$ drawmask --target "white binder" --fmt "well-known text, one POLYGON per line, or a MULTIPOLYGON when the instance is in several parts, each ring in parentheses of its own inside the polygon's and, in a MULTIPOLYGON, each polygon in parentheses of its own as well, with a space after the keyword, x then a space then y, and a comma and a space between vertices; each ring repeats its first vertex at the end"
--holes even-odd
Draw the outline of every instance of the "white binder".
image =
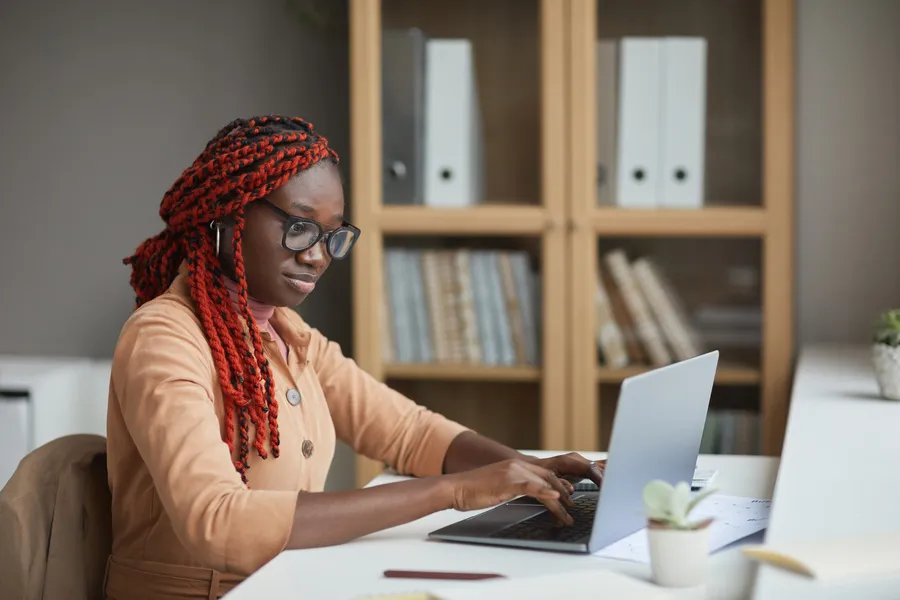
POLYGON ((483 198, 483 150, 481 118, 472 45, 469 39, 428 39, 426 43, 425 154, 425 205, 439 207, 465 207, 481 202, 483 198))
POLYGON ((618 112, 619 116, 619 129, 617 139, 616 195, 618 206, 625 208, 655 208, 659 205, 660 184, 661 70, 661 40, 657 38, 635 37, 622 37, 620 43, 618 112))
POLYGON ((706 112, 706 67, 707 45, 705 39, 697 37, 670 37, 662 39, 662 88, 661 92, 663 112, 661 134, 662 163, 660 204, 667 208, 701 208, 704 198, 705 128, 706 112))

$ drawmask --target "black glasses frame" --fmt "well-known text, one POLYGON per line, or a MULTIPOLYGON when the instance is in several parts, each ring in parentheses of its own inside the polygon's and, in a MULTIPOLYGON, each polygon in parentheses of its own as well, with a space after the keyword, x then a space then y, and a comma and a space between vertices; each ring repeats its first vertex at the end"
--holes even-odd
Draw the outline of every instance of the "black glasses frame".
POLYGON ((284 248, 291 252, 302 252, 314 246, 321 241, 325 240, 325 248, 331 258, 337 260, 342 260, 347 257, 361 234, 361 230, 345 220, 337 229, 326 231, 322 224, 312 219, 292 215, 279 208, 267 199, 262 199, 261 202, 285 220, 281 243, 284 248), (318 233, 306 247, 298 249, 289 247, 285 241, 292 226, 298 223, 302 223, 314 226, 318 229, 318 233), (344 256, 338 257, 333 254, 330 245, 331 238, 337 231, 348 230, 354 234, 347 252, 344 256))

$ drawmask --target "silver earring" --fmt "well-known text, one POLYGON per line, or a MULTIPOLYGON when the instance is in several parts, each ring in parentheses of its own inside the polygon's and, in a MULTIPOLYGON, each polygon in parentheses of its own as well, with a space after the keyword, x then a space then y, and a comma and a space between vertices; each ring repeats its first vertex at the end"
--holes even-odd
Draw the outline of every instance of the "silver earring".
POLYGON ((220 243, 222 224, 218 221, 211 221, 210 227, 215 230, 215 252, 217 257, 219 256, 220 248, 220 243))

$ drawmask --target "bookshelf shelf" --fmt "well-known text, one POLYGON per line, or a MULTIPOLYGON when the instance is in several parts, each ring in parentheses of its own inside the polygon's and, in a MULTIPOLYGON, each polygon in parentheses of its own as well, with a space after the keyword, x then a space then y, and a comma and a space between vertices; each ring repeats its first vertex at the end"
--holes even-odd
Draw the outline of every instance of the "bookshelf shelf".
POLYGON ((524 366, 501 366, 457 364, 390 364, 385 366, 385 377, 393 379, 424 380, 440 381, 445 380, 463 381, 526 382, 538 382, 541 377, 540 369, 536 367, 524 366))
MULTIPOLYGON (((755 385, 759 383, 761 376, 758 368, 724 364, 720 366, 717 372, 716 385, 755 385)), ((598 367, 596 376, 598 383, 619 383, 624 379, 647 371, 648 367, 632 366, 634 367, 616 368, 598 367)))
POLYGON ((554 223, 548 211, 538 206, 515 205, 484 205, 468 208, 446 209, 417 206, 385 206, 378 211, 377 216, 379 227, 384 234, 395 235, 532 235, 539 234, 554 223))
POLYGON ((600 235, 629 236, 692 236, 743 237, 762 236, 766 230, 766 211, 758 207, 714 207, 681 210, 675 209, 651 209, 647 210, 601 207, 595 209, 593 217, 594 232, 600 235))

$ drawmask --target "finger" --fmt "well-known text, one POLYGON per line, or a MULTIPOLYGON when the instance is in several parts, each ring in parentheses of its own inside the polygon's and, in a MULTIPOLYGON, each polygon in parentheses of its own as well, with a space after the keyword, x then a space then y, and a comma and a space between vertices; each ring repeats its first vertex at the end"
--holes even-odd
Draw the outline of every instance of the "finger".
POLYGON ((558 502, 560 495, 559 491, 555 489, 546 481, 533 476, 528 476, 525 480, 518 485, 518 493, 532 497, 542 502, 558 502))
POLYGON ((570 526, 574 524, 574 518, 568 513, 563 505, 558 501, 553 501, 543 502, 544 505, 551 513, 557 526, 570 526))
POLYGON ((536 476, 526 484, 526 494, 533 497, 542 503, 546 507, 553 517, 557 525, 572 525, 574 520, 565 509, 561 503, 562 495, 545 480, 540 480, 536 476))
POLYGON ((602 485, 605 473, 606 459, 601 461, 592 461, 589 467, 589 473, 588 478, 592 480, 598 487, 602 485))
POLYGON ((548 482, 560 493, 559 500, 564 506, 570 508, 575 506, 570 489, 574 490, 568 482, 565 482, 551 472, 548 476, 548 482), (565 487, 569 484, 569 488, 565 487))
POLYGON ((553 516, 558 525, 572 525, 574 520, 565 509, 563 503, 574 507, 574 503, 562 482, 553 471, 530 463, 522 464, 525 472, 524 476, 528 482, 527 486, 533 486, 538 490, 537 494, 529 494, 543 504, 553 516))
POLYGON ((568 482, 564 483, 556 474, 554 471, 531 464, 525 464, 526 468, 534 474, 540 477, 559 493, 559 500, 564 506, 573 507, 574 503, 571 498, 571 494, 574 492, 574 488, 568 482))
POLYGON ((526 470, 530 471, 548 483, 563 496, 568 496, 576 489, 568 483, 559 478, 554 470, 541 467, 537 465, 526 463, 524 466, 526 470))
POLYGON ((560 476, 565 478, 570 481, 576 482, 589 477, 590 461, 578 453, 569 453, 564 455, 560 455, 553 458, 550 464, 551 468, 560 476))
POLYGON ((577 453, 570 453, 559 457, 557 469, 572 478, 577 477, 593 481, 598 487, 602 484, 605 468, 606 460, 590 461, 585 457, 577 453))

